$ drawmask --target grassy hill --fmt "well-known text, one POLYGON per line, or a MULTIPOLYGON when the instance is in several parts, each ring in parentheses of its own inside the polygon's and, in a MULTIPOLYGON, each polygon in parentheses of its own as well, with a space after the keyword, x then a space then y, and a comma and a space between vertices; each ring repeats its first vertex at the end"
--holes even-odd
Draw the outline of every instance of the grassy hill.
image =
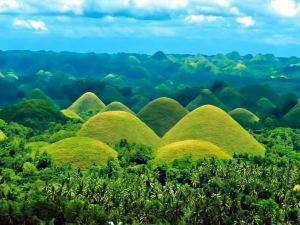
POLYGON ((299 103, 291 109, 282 119, 285 124, 292 127, 299 128, 300 128, 300 103, 299 103))
POLYGON ((94 93, 88 92, 84 94, 73 103, 68 109, 69 110, 74 112, 82 117, 89 117, 96 114, 97 113, 102 110, 105 106, 105 105, 94 93))
POLYGON ((248 110, 243 108, 237 108, 229 112, 229 115, 238 122, 244 127, 252 127, 258 124, 260 119, 255 114, 248 110))
POLYGON ((61 110, 61 113, 66 117, 73 120, 83 121, 83 119, 76 113, 68 109, 64 109, 66 110, 61 110))
POLYGON ((187 140, 185 141, 175 142, 158 149, 156 156, 154 160, 155 163, 168 163, 172 162, 177 159, 190 156, 193 160, 195 160, 214 157, 220 159, 229 159, 232 157, 217 146, 209 142, 196 140, 187 140))
POLYGON ((231 109, 233 109, 241 106, 243 103, 245 99, 244 98, 236 89, 230 86, 227 86, 218 91, 217 92, 216 94, 220 101, 231 109))
POLYGON ((5 139, 6 141, 6 137, 7 138, 5 134, 0 130, 0 142, 4 141, 5 139))
POLYGON ((42 150, 50 154, 55 162, 62 165, 69 164, 82 168, 94 165, 105 165, 108 159, 112 157, 117 159, 117 152, 105 144, 97 140, 92 139, 84 137, 72 137, 74 138, 69 138, 55 143, 42 148, 42 150))
POLYGON ((208 89, 202 89, 201 91, 200 89, 200 94, 193 100, 188 104, 186 108, 190 111, 192 111, 197 108, 204 105, 213 105, 226 111, 229 109, 217 98, 213 92, 208 89))
POLYGON ((113 102, 111 103, 101 110, 101 112, 116 111, 123 111, 128 112, 134 114, 134 112, 127 107, 127 106, 120 102, 113 102))
POLYGON ((159 144, 160 139, 150 128, 135 116, 130 113, 121 111, 113 111, 109 112, 99 113, 90 119, 83 125, 81 129, 78 133, 79 136, 84 136, 96 139, 101 141, 112 145, 119 143, 120 139, 125 139, 129 142, 147 145, 148 146, 155 147, 159 144))
POLYGON ((268 98, 262 97, 264 98, 260 98, 256 103, 256 111, 258 115, 262 116, 266 116, 270 115, 274 113, 276 109, 276 105, 270 100, 268 98))
POLYGON ((155 131, 157 135, 162 136, 171 128, 182 118, 189 112, 181 105, 181 104, 174 100, 169 98, 163 97, 164 98, 159 98, 153 101, 152 101, 148 104, 137 114, 140 119, 148 125, 151 129, 155 131))
POLYGON ((203 106, 191 112, 180 121, 163 137, 162 142, 163 145, 167 145, 171 143, 188 140, 201 140, 210 142, 218 146, 231 155, 235 153, 247 153, 250 155, 264 155, 265 150, 263 146, 255 140, 252 136, 224 111, 216 107, 209 105, 203 106))

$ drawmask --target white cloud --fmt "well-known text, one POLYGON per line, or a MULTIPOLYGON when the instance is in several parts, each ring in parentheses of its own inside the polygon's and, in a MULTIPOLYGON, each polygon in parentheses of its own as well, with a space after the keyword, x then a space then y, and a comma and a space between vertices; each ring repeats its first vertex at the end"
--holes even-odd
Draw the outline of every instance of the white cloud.
POLYGON ((18 2, 15 0, 0 0, 0 12, 7 11, 7 10, 11 10, 18 9, 20 6, 19 2, 18 2))
POLYGON ((38 31, 47 31, 48 29, 46 25, 43 21, 39 20, 25 20, 17 18, 15 18, 13 22, 13 26, 16 28, 20 28, 33 30, 38 31))
POLYGON ((236 7, 231 7, 229 10, 231 14, 238 15, 242 14, 241 13, 240 10, 236 7))
POLYGON ((297 6, 297 3, 293 0, 271 0, 271 2, 270 4, 272 9, 275 10, 276 13, 282 16, 288 17, 292 17, 296 16, 299 10, 299 6, 297 6))
MULTIPOLYGON (((138 8, 149 9, 177 9, 188 6, 189 0, 167 0, 169 1, 161 0, 133 0, 134 5, 138 8)), ((128 3, 129 5, 129 2, 128 3)))
POLYGON ((189 24, 197 24, 205 22, 214 22, 214 21, 222 19, 222 17, 213 16, 199 15, 189 15, 184 18, 184 21, 189 24))
POLYGON ((254 25, 256 22, 251 16, 246 16, 244 17, 238 17, 236 20, 238 23, 246 27, 250 27, 254 25))

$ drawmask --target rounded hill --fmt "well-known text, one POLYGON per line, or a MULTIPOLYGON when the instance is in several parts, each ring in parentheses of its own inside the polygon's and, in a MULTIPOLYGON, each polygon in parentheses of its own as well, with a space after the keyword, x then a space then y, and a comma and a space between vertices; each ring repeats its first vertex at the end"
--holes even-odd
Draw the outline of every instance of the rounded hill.
POLYGON ((162 136, 170 129, 181 119, 185 116, 188 112, 181 104, 174 100, 169 98, 163 97, 152 101, 145 106, 138 114, 138 117, 145 123, 153 130, 155 131, 157 135, 162 136))
POLYGON ((169 144, 159 149, 158 149, 154 162, 159 163, 168 163, 172 162, 177 159, 179 159, 185 157, 191 157, 193 161, 194 160, 198 160, 201 159, 214 157, 220 159, 229 159, 232 157, 217 146, 209 142, 196 140, 184 140, 186 141, 182 141, 169 144))
POLYGON ((102 110, 105 106, 105 105, 95 94, 91 92, 87 92, 77 99, 68 109, 69 110, 74 112, 79 115, 83 117, 88 117, 93 115, 97 113, 102 110))
POLYGON ((244 127, 252 127, 258 124, 260 119, 255 114, 248 110, 243 108, 238 108, 229 112, 229 115, 244 127))
POLYGON ((130 110, 127 106, 120 102, 113 102, 111 103, 101 110, 101 112, 116 111, 123 111, 134 114, 134 112, 130 110))
POLYGON ((214 106, 209 105, 203 106, 191 112, 176 124, 162 139, 162 144, 165 145, 176 142, 188 140, 201 140, 210 142, 218 146, 226 152, 231 155, 235 153, 239 154, 246 153, 250 155, 264 155, 265 150, 263 146, 255 140, 253 136, 252 136, 224 111, 214 106))
POLYGON ((264 116, 268 116, 272 114, 276 111, 276 106, 272 101, 267 98, 264 97, 260 99, 256 102, 256 110, 258 115, 264 116))
POLYGON ((111 111, 107 112, 99 113, 87 121, 82 127, 78 133, 79 136, 84 136, 96 139, 108 144, 113 145, 118 143, 122 139, 126 139, 128 142, 146 145, 151 147, 155 147, 159 144, 160 139, 150 128, 135 116, 130 113, 121 111, 111 111))
POLYGON ((221 108, 226 111, 229 109, 217 98, 213 92, 208 89, 201 89, 198 96, 188 104, 186 108, 190 111, 192 111, 197 108, 204 105, 213 105, 217 107, 221 108))
POLYGON ((296 128, 300 128, 300 103, 299 103, 291 109, 286 115, 284 115, 283 119, 282 119, 285 124, 292 127, 296 128))
POLYGON ((219 91, 218 90, 217 95, 221 102, 227 106, 231 109, 233 109, 239 107, 243 104, 244 100, 244 97, 234 88, 230 86, 226 86, 228 87, 225 87, 219 91))
POLYGON ((69 164, 74 165, 81 168, 88 167, 94 165, 106 165, 108 158, 117 158, 117 152, 105 144, 97 140, 92 139, 84 137, 73 137, 71 138, 65 139, 55 143, 42 148, 43 151, 45 151, 52 156, 53 160, 58 164, 64 165, 69 164))

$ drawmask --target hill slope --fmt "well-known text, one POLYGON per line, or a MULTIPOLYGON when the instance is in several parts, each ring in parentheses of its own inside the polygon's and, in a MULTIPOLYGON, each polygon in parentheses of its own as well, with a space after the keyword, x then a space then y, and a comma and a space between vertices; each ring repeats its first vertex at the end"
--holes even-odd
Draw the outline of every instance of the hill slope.
POLYGON ((83 125, 81 129, 78 133, 79 136, 84 136, 93 138, 112 145, 118 143, 122 139, 127 139, 128 142, 142 144, 153 147, 157 146, 160 140, 160 138, 145 124, 135 116, 130 113, 121 111, 113 111, 109 112, 99 113, 90 119, 83 125))
POLYGON ((82 168, 94 165, 94 164, 99 165, 105 165, 107 161, 110 157, 117 158, 117 152, 105 144, 99 141, 84 137, 74 137, 72 138, 68 138, 42 148, 42 150, 50 154, 55 162, 62 165, 69 164, 77 166, 82 168))
POLYGON ((191 111, 201 106, 206 105, 212 105, 220 108, 226 111, 229 109, 215 96, 215 94, 208 89, 202 89, 201 91, 200 89, 200 94, 193 100, 188 104, 186 108, 190 111, 191 111))
POLYGON ((95 94, 91 92, 87 92, 77 99, 68 109, 74 112, 82 117, 89 117, 97 113, 102 110, 105 106, 105 105, 95 94))
POLYGON ((64 109, 66 110, 61 110, 61 113, 66 117, 73 120, 83 121, 83 119, 76 113, 68 109, 64 109))
POLYGON ((238 122, 244 127, 250 127, 254 126, 258 123, 260 119, 255 114, 248 110, 243 108, 238 108, 229 112, 229 115, 238 122))
POLYGON ((162 136, 171 128, 182 118, 189 112, 181 105, 176 101, 172 99, 164 97, 163 98, 159 98, 153 101, 152 101, 148 104, 138 113, 138 117, 144 122, 151 128, 155 131, 157 135, 162 136))
POLYGON ((191 156, 192 159, 195 160, 213 157, 220 159, 229 159, 232 157, 226 153, 217 146, 209 142, 196 140, 185 140, 187 141, 183 141, 172 143, 163 147, 158 150, 156 156, 154 160, 154 162, 159 163, 169 163, 181 158, 191 156))
POLYGON ((116 111, 123 111, 128 112, 134 114, 134 112, 130 110, 127 106, 120 102, 113 102, 111 103, 101 110, 101 112, 116 111))
POLYGON ((218 146, 228 153, 232 155, 235 153, 247 153, 251 155, 264 155, 265 150, 263 146, 259 143, 243 128, 224 111, 214 106, 207 105, 199 108, 190 113, 180 121, 163 137, 162 142, 163 145, 186 140, 201 140, 210 142, 218 146))
POLYGON ((300 128, 300 103, 299 103, 291 109, 282 119, 285 124, 292 127, 296 128, 300 128))

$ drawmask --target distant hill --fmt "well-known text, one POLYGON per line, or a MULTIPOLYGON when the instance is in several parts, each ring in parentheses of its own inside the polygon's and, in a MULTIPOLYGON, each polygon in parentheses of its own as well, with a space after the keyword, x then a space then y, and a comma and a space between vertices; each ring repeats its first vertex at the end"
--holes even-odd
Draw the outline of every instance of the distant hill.
POLYGON ((248 110, 243 108, 237 108, 229 112, 229 115, 242 125, 244 127, 253 127, 257 125, 259 123, 260 119, 255 114, 248 110))
POLYGON ((147 104, 137 115, 137 116, 153 130, 155 131, 157 135, 162 136, 182 118, 189 112, 181 105, 181 104, 174 100, 169 98, 163 97, 164 98, 159 98, 147 104))
POLYGON ((92 116, 101 111, 105 106, 105 105, 94 93, 88 92, 87 92, 77 99, 68 109, 68 110, 72 111, 80 116, 84 118, 87 118, 92 116))
POLYGON ((123 111, 128 112, 134 114, 134 112, 125 105, 123 103, 119 102, 113 102, 103 108, 101 111, 101 112, 116 111, 123 111))

